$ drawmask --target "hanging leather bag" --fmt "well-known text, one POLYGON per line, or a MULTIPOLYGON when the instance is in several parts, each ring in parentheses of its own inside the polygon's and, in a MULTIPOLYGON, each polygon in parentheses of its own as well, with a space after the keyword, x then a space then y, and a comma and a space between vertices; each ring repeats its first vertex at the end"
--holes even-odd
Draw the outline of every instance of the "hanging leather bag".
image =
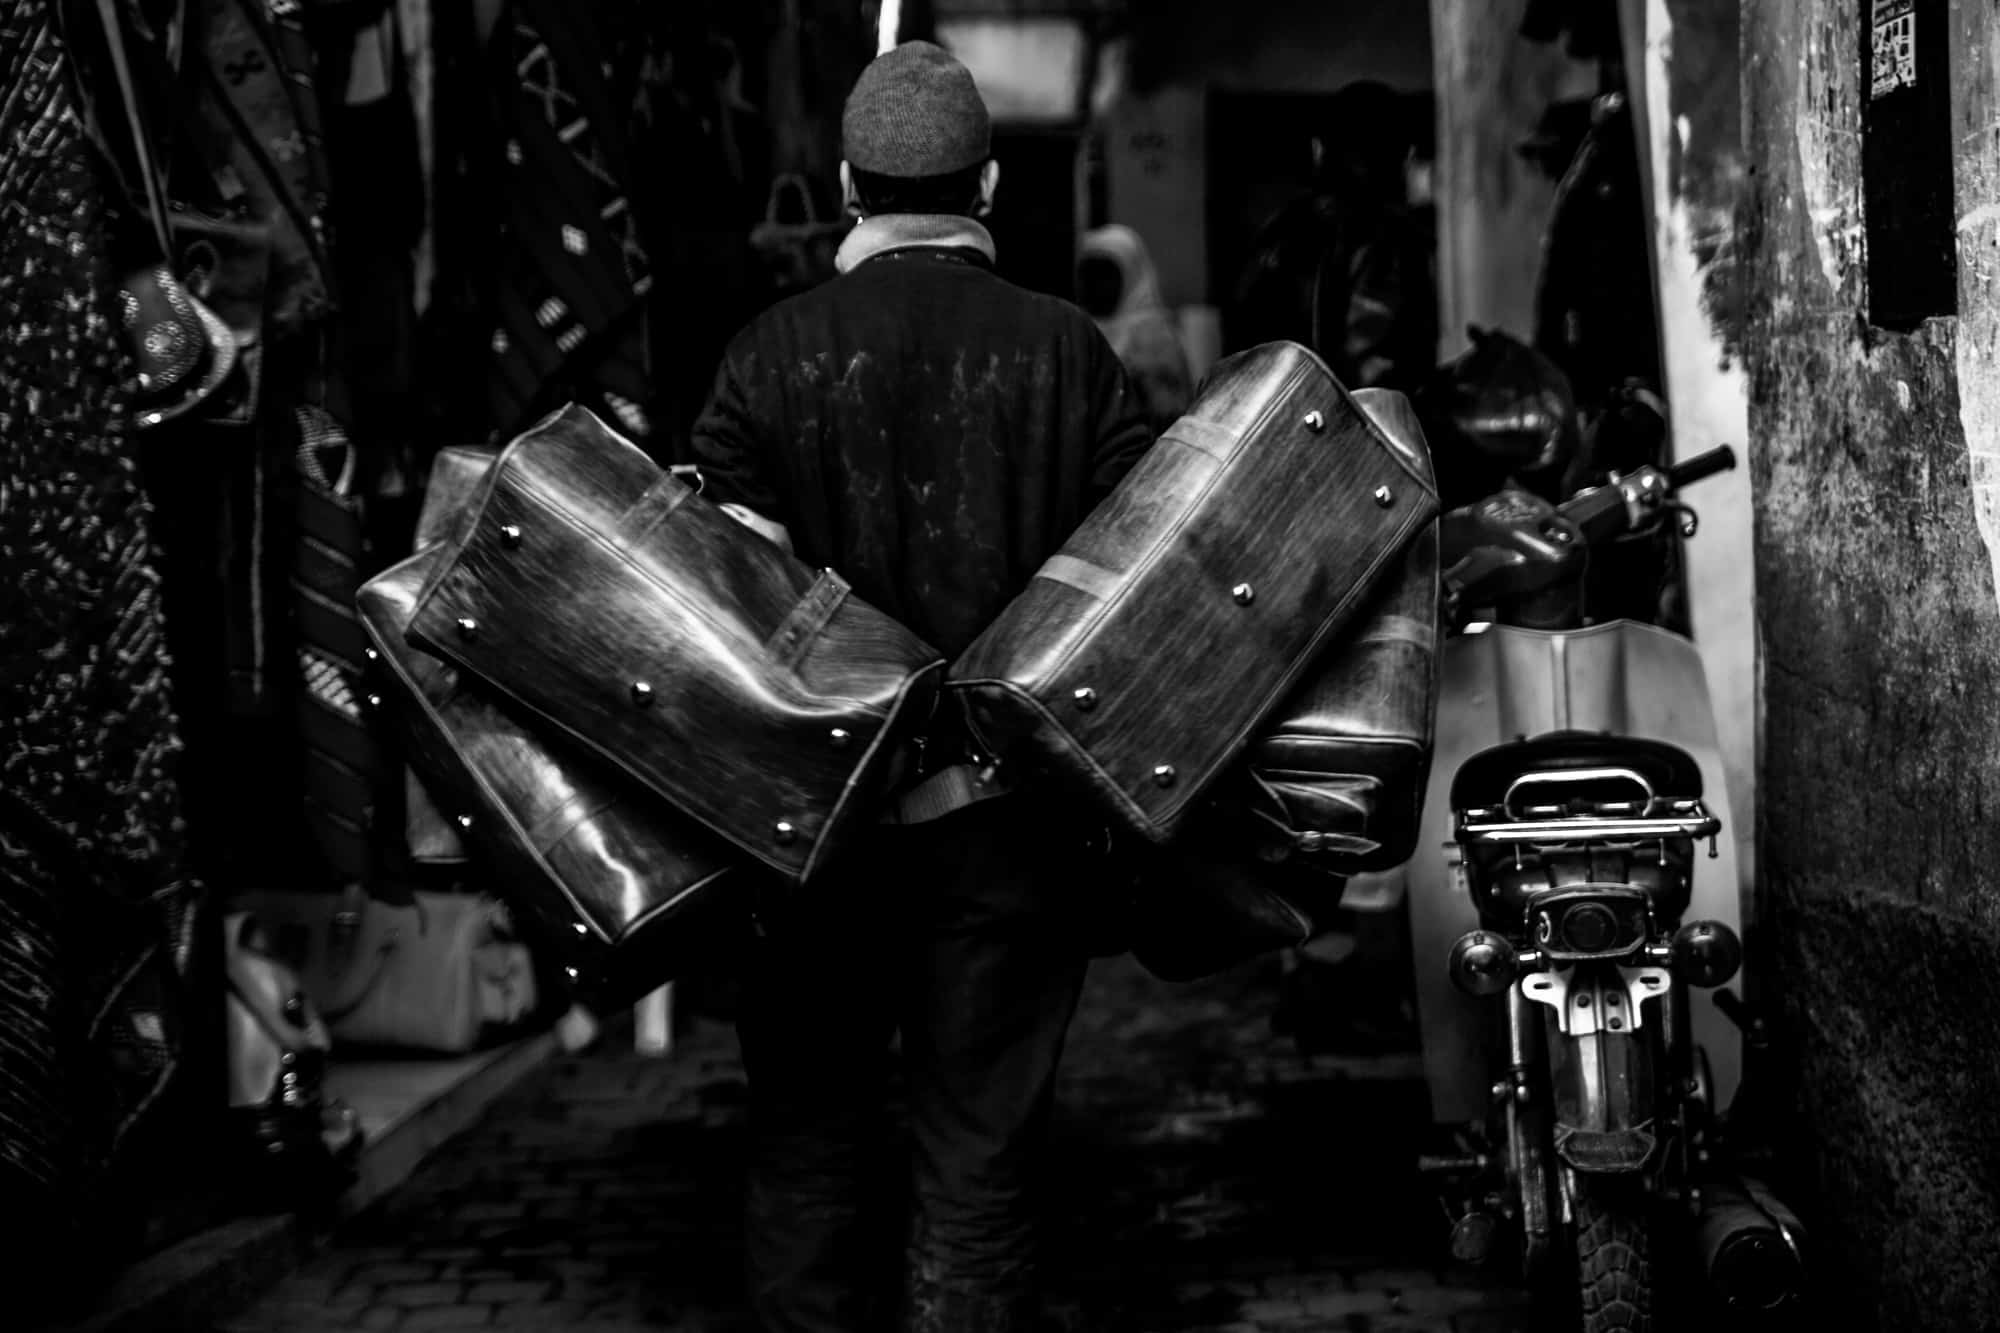
POLYGON ((79 78, 79 91, 91 137, 127 209, 142 216, 157 251, 124 274, 119 290, 121 328, 138 368, 133 420, 143 430, 190 417, 223 424, 246 425, 254 418, 261 385, 264 319, 272 249, 271 227, 251 214, 233 175, 212 169, 212 136, 199 123, 176 61, 186 30, 178 13, 158 45, 131 35, 117 0, 92 0, 96 26, 84 43, 78 25, 66 21, 66 36, 77 44, 80 62, 99 52, 110 71, 111 98, 127 149, 115 146, 107 121, 98 114, 101 72, 79 78), (205 168, 189 174, 183 198, 176 199, 161 160, 161 125, 171 129, 184 153, 205 168))

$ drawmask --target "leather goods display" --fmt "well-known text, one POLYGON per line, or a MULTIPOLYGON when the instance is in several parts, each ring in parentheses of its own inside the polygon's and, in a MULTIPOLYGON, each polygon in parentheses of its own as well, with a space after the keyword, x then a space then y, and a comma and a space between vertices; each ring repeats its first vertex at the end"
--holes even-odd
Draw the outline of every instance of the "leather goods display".
MULTIPOLYGON (((1427 784, 1435 718, 1442 623, 1438 532, 1434 524, 1420 531, 1368 608, 1262 728, 1227 791, 1259 857, 1272 862, 1297 855, 1340 875, 1387 869, 1404 861, 1414 849, 1427 784)), ((1407 399, 1395 391, 1368 389, 1353 396, 1415 470, 1429 478, 1431 465, 1423 434, 1407 399)))
POLYGON ((951 668, 950 681, 977 741, 994 757, 1060 782, 1146 841, 1164 844, 1367 601, 1438 510, 1432 481, 1361 410, 1318 358, 1298 344, 1273 342, 1218 363, 1195 404, 951 668))
MULTIPOLYGON (((87 123, 114 191, 148 222, 158 253, 126 273, 120 287, 123 333, 140 369, 132 419, 139 428, 152 428, 191 414, 216 424, 246 425, 253 419, 261 387, 262 333, 273 244, 273 226, 244 212, 241 181, 234 175, 209 169, 171 195, 152 119, 164 109, 143 104, 132 57, 139 56, 155 94, 164 93, 165 109, 197 158, 205 158, 210 138, 194 126, 175 63, 144 34, 135 43, 114 0, 94 0, 100 30, 85 38, 91 52, 100 49, 112 69, 112 87, 129 153, 115 147, 101 107, 101 79, 86 75, 78 80, 87 123)), ((178 18, 163 46, 177 51, 181 35, 178 18)), ((71 36, 84 36, 79 25, 66 29, 71 36)))
POLYGON ((360 454, 339 423, 318 406, 300 405, 294 412, 299 438, 293 473, 294 549, 292 564, 292 618, 300 678, 294 704, 303 759, 306 823, 326 869, 343 883, 367 882, 375 876, 379 811, 391 805, 395 772, 383 750, 377 722, 365 705, 368 639, 354 608, 360 570, 369 559, 366 515, 356 478, 360 454))
POLYGON ((572 406, 550 415, 504 450, 478 494, 463 537, 449 547, 417 601, 409 639, 525 707, 549 736, 586 747, 795 886, 809 880, 855 827, 878 816, 881 799, 899 780, 910 740, 930 719, 943 664, 937 651, 857 597, 835 572, 813 570, 721 512, 586 410, 572 406))
POLYGON ((228 1174, 261 1203, 294 1207, 322 1202, 346 1182, 363 1140, 354 1108, 324 1095, 324 1076, 331 1039, 323 1020, 294 970, 277 955, 268 931, 252 913, 234 910, 223 919, 226 990, 223 1007, 231 1153, 238 1168, 228 1174))
MULTIPOLYGON (((451 812, 458 837, 488 868, 525 927, 537 924, 536 941, 602 1004, 643 993, 670 978, 707 943, 703 923, 722 917, 736 858, 724 841, 622 779, 622 775, 543 728, 531 730, 446 663, 410 647, 405 637, 421 587, 449 550, 435 543, 364 585, 358 602, 405 732, 413 770, 436 800, 451 812)), ((471 460, 462 456, 436 465, 462 471, 471 460)))
POLYGON ((771 274, 777 294, 788 295, 807 289, 835 275, 835 256, 841 241, 853 225, 848 218, 820 219, 810 186, 800 174, 790 171, 775 178, 769 191, 765 219, 752 230, 749 243, 771 274), (794 217, 781 219, 782 205, 789 199, 794 217))
POLYGON ((251 912, 269 933, 274 954, 293 967, 334 1044, 460 1055, 519 1031, 536 1013, 537 985, 528 948, 515 937, 507 909, 483 894, 417 891, 402 901, 387 901, 353 888, 341 893, 276 891, 239 895, 232 905, 251 912))

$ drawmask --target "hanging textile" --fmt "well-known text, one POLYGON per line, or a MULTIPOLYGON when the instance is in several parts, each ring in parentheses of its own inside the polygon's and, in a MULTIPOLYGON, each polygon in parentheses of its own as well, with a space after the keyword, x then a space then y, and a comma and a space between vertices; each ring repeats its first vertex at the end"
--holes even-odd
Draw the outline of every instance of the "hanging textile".
POLYGON ((314 82, 315 56, 297 0, 264 4, 253 0, 203 0, 203 74, 208 94, 204 108, 229 148, 233 167, 260 216, 275 228, 274 278, 268 313, 280 335, 297 332, 322 316, 333 300, 328 260, 329 235, 326 217, 329 182, 318 92, 314 82))
POLYGON ((337 422, 318 408, 298 409, 296 558, 292 578, 293 607, 304 686, 298 697, 298 724, 304 753, 306 819, 329 872, 345 883, 368 883, 376 875, 377 822, 390 772, 366 704, 366 636, 354 607, 368 548, 362 502, 355 492, 357 451, 337 422))
POLYGON ((184 995, 199 888, 182 872, 181 817, 174 765, 178 742, 145 502, 125 429, 127 382, 99 191, 66 80, 69 72, 48 0, 18 0, 0 9, 0 454, 0 720, 0 1193, 12 1218, 34 1220, 3 1261, 23 1265, 23 1283, 7 1282, 12 1312, 74 1266, 78 1231, 103 1225, 125 1148, 159 1105, 183 1055, 185 1026, 202 1020, 184 995))
POLYGON ((610 95, 603 56, 588 13, 556 0, 515 0, 488 40, 485 56, 498 107, 502 159, 496 194, 505 207, 495 321, 490 338, 492 409, 496 431, 502 438, 518 431, 554 396, 596 398, 624 430, 642 439, 650 433, 643 299, 654 289, 653 264, 629 198, 630 165, 622 122, 610 95))

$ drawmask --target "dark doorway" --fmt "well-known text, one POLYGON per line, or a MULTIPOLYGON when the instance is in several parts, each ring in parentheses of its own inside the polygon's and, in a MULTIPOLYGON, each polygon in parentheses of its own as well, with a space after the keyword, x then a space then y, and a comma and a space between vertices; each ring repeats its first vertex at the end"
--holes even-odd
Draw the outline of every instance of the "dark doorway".
MULTIPOLYGON (((1250 256, 1258 231, 1285 205, 1307 194, 1313 185, 1313 126, 1325 123, 1335 94, 1244 93, 1214 90, 1208 96, 1207 186, 1208 287, 1211 300, 1226 307, 1250 256)), ((1420 159, 1429 160, 1434 132, 1432 98, 1428 92, 1405 92, 1398 97, 1403 124, 1382 127, 1384 132, 1409 136, 1420 159)))
POLYGON ((1286 204, 1306 193, 1312 184, 1312 129, 1330 99, 1328 95, 1235 93, 1211 91, 1208 104, 1207 187, 1208 285, 1211 299, 1225 306, 1249 256, 1257 231, 1286 204))
POLYGON ((1022 287, 1069 298, 1073 287, 1073 267, 1076 244, 1078 169, 1081 140, 1073 131, 995 127, 992 150, 1002 172, 993 215, 988 221, 997 245, 999 272, 1022 287))

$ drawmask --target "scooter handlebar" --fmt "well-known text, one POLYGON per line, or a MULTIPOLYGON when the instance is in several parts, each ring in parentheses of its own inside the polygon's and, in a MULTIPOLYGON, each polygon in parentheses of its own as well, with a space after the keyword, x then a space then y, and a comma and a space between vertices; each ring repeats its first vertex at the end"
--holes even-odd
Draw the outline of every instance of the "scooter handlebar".
POLYGON ((1738 462, 1732 446, 1724 444, 1664 469, 1670 488, 1677 491, 1686 486, 1720 473, 1734 470, 1738 462))

